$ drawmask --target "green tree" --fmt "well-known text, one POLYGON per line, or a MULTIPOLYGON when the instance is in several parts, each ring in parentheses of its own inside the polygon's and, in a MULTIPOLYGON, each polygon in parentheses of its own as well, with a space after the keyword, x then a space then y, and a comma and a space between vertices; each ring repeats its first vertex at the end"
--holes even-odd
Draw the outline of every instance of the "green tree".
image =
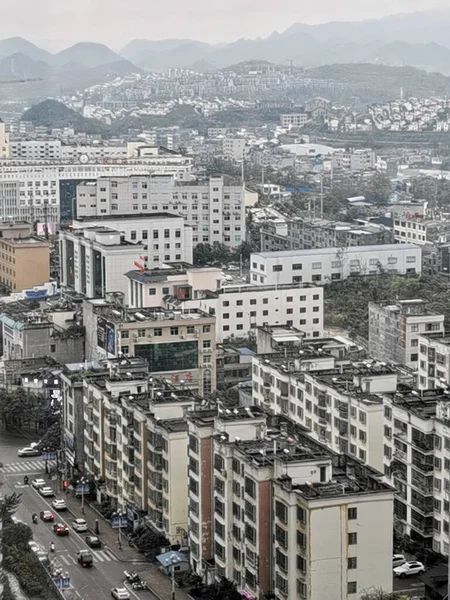
POLYGON ((367 591, 361 596, 361 600, 408 600, 409 597, 397 592, 386 592, 379 588, 374 588, 367 591))
POLYGON ((14 492, 9 495, 4 495, 0 502, 0 524, 6 526, 10 521, 12 516, 14 515, 22 501, 22 494, 14 492))
POLYGON ((19 549, 25 551, 28 547, 28 543, 33 539, 33 533, 31 528, 27 525, 23 523, 11 523, 3 528, 2 536, 3 544, 10 546, 15 546, 19 549))

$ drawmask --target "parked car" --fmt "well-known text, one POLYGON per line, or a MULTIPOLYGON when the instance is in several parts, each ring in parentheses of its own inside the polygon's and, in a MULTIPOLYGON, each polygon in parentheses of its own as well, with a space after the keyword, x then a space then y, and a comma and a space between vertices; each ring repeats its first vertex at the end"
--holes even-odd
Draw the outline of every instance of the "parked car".
POLYGON ((56 535, 61 536, 69 535, 69 531, 70 533, 69 527, 65 524, 61 523, 57 523, 53 525, 53 530, 56 535))
POLYGON ((116 588, 118 587, 111 589, 111 596, 116 600, 129 600, 130 598, 130 594, 126 588, 116 588))
POLYGON ((425 567, 421 562, 415 561, 408 561, 403 564, 393 569, 395 576, 402 578, 412 575, 420 574, 425 572, 425 567))
POLYGON ((75 531, 81 533, 79 532, 84 532, 88 531, 88 527, 86 522, 84 519, 78 518, 73 521, 72 526, 74 530, 75 531))
POLYGON ((93 558, 92 553, 88 550, 80 550, 78 553, 77 558, 78 562, 83 568, 87 568, 92 567, 93 563, 93 558))
POLYGON ((37 479, 33 479, 31 482, 32 487, 36 489, 38 489, 45 486, 46 485, 46 481, 44 479, 38 478, 37 479))
POLYGON ((51 504, 54 509, 58 511, 62 511, 67 509, 66 503, 64 499, 61 499, 55 498, 52 502, 51 504))
POLYGON ((52 488, 46 485, 39 488, 39 492, 42 496, 47 497, 49 497, 54 496, 54 492, 52 488))
POLYGON ((406 562, 404 555, 400 554, 394 554, 393 557, 393 568, 395 568, 402 565, 406 562))
POLYGON ((53 522, 54 520, 54 515, 51 511, 47 510, 40 512, 40 519, 44 521, 45 522, 53 522))
POLYGON ((100 539, 98 537, 94 536, 85 536, 85 541, 88 546, 92 548, 100 548, 102 547, 102 543, 100 539))
POLYGON ((33 447, 29 446, 31 447, 25 447, 21 449, 19 449, 17 453, 19 457, 26 457, 28 456, 33 457, 40 456, 41 454, 37 447, 33 447))

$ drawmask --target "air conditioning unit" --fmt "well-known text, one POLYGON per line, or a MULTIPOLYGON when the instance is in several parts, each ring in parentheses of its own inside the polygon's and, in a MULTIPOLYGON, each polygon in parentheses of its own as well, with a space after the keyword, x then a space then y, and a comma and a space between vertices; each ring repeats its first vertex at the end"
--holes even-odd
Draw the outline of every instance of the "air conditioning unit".
POLYGON ((224 468, 224 470, 221 470, 221 473, 222 477, 227 478, 227 472, 224 468))
POLYGON ((149 338, 153 338, 153 333, 149 332, 147 334, 148 339, 149 338))
POLYGON ((139 340, 139 337, 137 333, 133 333, 132 338, 137 340, 138 338, 139 340))
POLYGON ((183 335, 180 335, 180 339, 185 339, 185 335, 181 334, 183 335))

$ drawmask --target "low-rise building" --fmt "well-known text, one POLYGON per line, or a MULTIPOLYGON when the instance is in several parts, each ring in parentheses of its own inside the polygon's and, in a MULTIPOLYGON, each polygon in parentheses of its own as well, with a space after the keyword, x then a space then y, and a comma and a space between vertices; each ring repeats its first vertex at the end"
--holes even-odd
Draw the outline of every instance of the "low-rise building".
POLYGON ((265 285, 275 285, 312 282, 319 285, 329 282, 343 280, 352 276, 377 275, 382 273, 401 274, 420 274, 422 269, 422 255, 419 246, 411 245, 388 244, 390 245, 361 246, 341 248, 337 247, 331 248, 300 250, 290 250, 274 252, 261 252, 252 254, 250 261, 250 282, 265 285))
POLYGON ((14 292, 20 291, 42 285, 48 282, 50 278, 50 247, 48 242, 40 238, 32 236, 12 238, 8 237, 0 239, 0 246, 1 250, 0 259, 0 282, 14 292))
POLYGON ((81 319, 74 309, 68 307, 37 309, 35 304, 25 301, 0 305, 0 316, 2 359, 7 361, 45 356, 51 357, 63 364, 84 359, 84 328, 81 324, 81 319))
POLYGON ((418 299, 376 303, 369 303, 369 354, 378 360, 405 365, 417 371, 421 359, 419 352, 420 335, 424 333, 439 332, 444 333, 444 315, 440 315, 428 310, 426 301, 418 299))
POLYGON ((202 269, 188 267, 177 271, 173 269, 140 272, 135 270, 126 273, 129 283, 129 305, 134 308, 157 306, 163 305, 174 310, 186 310, 197 309, 206 311, 216 316, 216 333, 218 342, 237 337, 247 337, 255 328, 264 324, 275 325, 288 325, 300 328, 310 337, 318 337, 322 335, 323 327, 323 288, 308 284, 266 285, 229 285, 219 289, 221 273, 219 269, 210 268, 202 269))
POLYGON ((309 119, 308 113, 302 112, 304 113, 300 113, 282 114, 280 116, 280 123, 283 128, 298 127, 303 127, 309 119))

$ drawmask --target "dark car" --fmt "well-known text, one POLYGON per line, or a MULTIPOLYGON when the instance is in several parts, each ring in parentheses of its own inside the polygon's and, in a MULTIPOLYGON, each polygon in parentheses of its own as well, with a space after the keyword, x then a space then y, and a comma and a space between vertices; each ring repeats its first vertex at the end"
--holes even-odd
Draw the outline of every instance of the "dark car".
POLYGON ((83 568, 87 568, 92 567, 93 563, 93 558, 92 553, 88 550, 80 550, 78 553, 77 558, 78 562, 83 568))
POLYGON ((98 537, 94 536, 85 536, 85 541, 88 546, 92 548, 100 548, 102 547, 102 543, 100 539, 98 537))
POLYGON ((44 521, 45 522, 53 522, 55 517, 54 518, 54 514, 51 511, 47 510, 40 512, 40 519, 44 521))
POLYGON ((69 527, 66 525, 62 523, 55 523, 53 527, 53 530, 56 535, 60 536, 69 535, 69 527))

